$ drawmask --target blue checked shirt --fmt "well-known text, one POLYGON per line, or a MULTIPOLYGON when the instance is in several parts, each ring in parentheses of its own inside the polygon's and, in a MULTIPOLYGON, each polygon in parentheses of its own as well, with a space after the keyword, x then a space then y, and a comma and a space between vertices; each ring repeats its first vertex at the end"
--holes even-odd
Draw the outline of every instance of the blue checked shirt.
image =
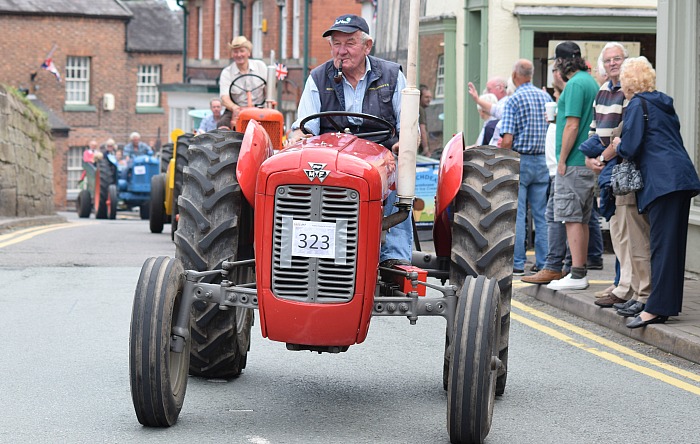
POLYGON ((513 135, 513 141, 512 150, 522 154, 545 154, 545 142, 548 125, 545 113, 545 103, 553 101, 548 94, 528 82, 519 86, 516 91, 507 101, 501 122, 501 135, 508 133, 513 135))

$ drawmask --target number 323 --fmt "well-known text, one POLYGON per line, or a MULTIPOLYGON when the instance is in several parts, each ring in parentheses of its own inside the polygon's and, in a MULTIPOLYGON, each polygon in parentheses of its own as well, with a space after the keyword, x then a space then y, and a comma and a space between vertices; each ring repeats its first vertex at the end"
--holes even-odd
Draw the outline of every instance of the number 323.
POLYGON ((300 233, 297 246, 302 249, 315 249, 328 250, 330 246, 329 241, 330 239, 328 235, 317 236, 316 234, 308 235, 304 233, 300 233))

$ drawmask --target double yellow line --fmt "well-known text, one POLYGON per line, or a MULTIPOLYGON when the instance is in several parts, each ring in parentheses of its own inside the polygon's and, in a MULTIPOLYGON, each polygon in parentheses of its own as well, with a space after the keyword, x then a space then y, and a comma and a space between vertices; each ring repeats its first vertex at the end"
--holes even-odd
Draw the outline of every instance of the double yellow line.
POLYGON ((700 383, 700 375, 684 370, 650 357, 564 321, 532 308, 513 299, 512 304, 513 309, 523 312, 532 317, 537 318, 579 336, 613 350, 616 354, 580 342, 560 331, 515 312, 511 312, 512 319, 587 352, 616 364, 630 369, 694 394, 700 396, 700 387, 666 374, 671 373, 695 382, 700 383), (618 355, 624 355, 643 362, 649 365, 640 365, 625 359, 618 355), (667 373, 656 370, 655 368, 663 370, 667 373))
POLYGON ((42 234, 57 230, 72 227, 77 227, 92 224, 95 222, 79 222, 77 223, 63 223, 37 227, 34 227, 11 232, 6 234, 0 235, 0 248, 2 248, 25 241, 41 234, 42 234))

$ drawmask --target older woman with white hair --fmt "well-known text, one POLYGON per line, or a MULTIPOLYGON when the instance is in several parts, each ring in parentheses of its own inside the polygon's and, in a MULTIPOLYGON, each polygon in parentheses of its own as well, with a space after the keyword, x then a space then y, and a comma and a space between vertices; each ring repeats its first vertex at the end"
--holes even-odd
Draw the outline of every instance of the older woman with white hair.
MULTIPOLYGON (((475 146, 488 145, 492 138, 494 131, 499 120, 493 116, 477 102, 477 110, 481 118, 484 122, 480 133, 475 143, 475 146)), ((480 96, 479 99, 493 106, 498 102, 498 98, 493 93, 487 93, 480 96)))
POLYGON ((650 229, 651 270, 651 291, 644 310, 625 324, 630 328, 639 328, 650 324, 666 322, 669 316, 677 316, 682 308, 688 222, 691 199, 700 192, 700 180, 684 146, 680 131, 680 122, 673 105, 673 99, 664 93, 657 91, 655 70, 645 57, 626 59, 622 67, 620 77, 621 87, 629 103, 624 114, 621 138, 617 136, 603 153, 604 159, 610 159, 616 154, 635 163, 640 170, 643 181, 643 188, 636 192, 638 212, 648 214, 650 229))

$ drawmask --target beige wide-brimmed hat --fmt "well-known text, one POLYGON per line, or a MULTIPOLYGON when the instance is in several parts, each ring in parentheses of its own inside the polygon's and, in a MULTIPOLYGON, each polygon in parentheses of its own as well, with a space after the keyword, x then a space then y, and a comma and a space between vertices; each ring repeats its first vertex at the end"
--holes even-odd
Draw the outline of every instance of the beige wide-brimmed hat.
POLYGON ((241 35, 236 37, 229 44, 229 48, 234 49, 242 47, 246 48, 250 52, 252 52, 252 44, 246 37, 241 35))

